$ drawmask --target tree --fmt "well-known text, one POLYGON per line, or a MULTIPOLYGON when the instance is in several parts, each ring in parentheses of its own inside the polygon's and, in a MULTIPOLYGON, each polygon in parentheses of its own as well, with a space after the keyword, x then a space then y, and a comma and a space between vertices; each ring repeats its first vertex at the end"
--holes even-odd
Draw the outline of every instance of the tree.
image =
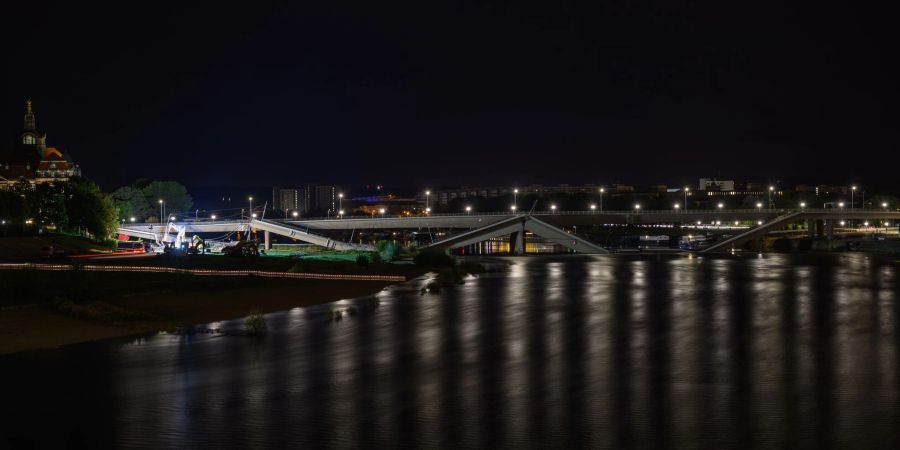
POLYGON ((188 194, 186 188, 180 183, 173 181, 153 181, 141 190, 148 204, 156 206, 159 199, 165 200, 166 210, 170 213, 188 212, 193 205, 192 197, 188 194))
POLYGON ((25 194, 25 201, 30 211, 26 214, 31 218, 36 219, 39 224, 49 225, 52 224, 61 229, 68 227, 68 219, 66 208, 67 186, 64 184, 51 184, 43 183, 35 186, 25 194))
POLYGON ((66 211, 70 226, 88 234, 99 240, 106 239, 113 233, 117 226, 117 212, 111 198, 101 192, 99 187, 93 181, 83 178, 71 178, 67 186, 66 211))
POLYGON ((150 217, 155 217, 155 208, 147 199, 142 190, 133 187, 127 186, 118 189, 111 194, 111 198, 115 206, 118 210, 119 220, 127 220, 132 217, 138 218, 142 221, 150 217))

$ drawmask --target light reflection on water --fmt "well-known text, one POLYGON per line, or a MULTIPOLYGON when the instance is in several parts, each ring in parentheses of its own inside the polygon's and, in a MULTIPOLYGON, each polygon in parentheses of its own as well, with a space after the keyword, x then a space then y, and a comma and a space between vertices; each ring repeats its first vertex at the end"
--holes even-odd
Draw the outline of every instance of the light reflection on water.
MULTIPOLYGON (((0 372, 4 375, 0 444, 74 445, 158 448, 313 446, 317 447, 608 448, 898 448, 898 315, 896 265, 857 254, 833 255, 696 258, 646 256, 636 259, 599 257, 518 258, 507 273, 481 276, 436 295, 420 295, 421 279, 368 297, 267 315, 270 334, 260 339, 199 332, 74 346, 56 352, 39 352, 0 358, 0 372), (337 322, 330 320, 332 310, 357 309, 337 322)), ((224 331, 241 330, 242 320, 209 324, 224 331)))

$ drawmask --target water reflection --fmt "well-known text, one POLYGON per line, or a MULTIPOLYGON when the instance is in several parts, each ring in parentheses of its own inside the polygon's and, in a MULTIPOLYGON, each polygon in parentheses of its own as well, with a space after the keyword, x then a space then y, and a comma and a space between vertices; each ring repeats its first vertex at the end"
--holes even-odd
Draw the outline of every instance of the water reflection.
MULTIPOLYGON (((194 328, 195 333, 73 346, 59 351, 31 353, 0 358, 4 399, 0 404, 0 447, 253 447, 633 448, 896 448, 898 444, 900 345, 896 322, 899 313, 896 265, 862 255, 754 256, 745 257, 693 258, 647 256, 631 259, 598 257, 516 258, 509 272, 483 276, 437 295, 419 295, 420 281, 382 291, 376 296, 267 315, 270 331, 264 338, 228 337, 194 328), (356 311, 334 322, 333 310, 356 311)), ((240 319, 209 325, 226 331, 241 329, 240 319)))

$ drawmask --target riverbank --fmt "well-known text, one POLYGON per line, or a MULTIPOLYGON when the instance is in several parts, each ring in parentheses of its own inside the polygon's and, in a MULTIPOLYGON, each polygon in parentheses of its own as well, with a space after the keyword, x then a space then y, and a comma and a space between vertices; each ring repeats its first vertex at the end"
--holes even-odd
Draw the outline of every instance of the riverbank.
MULTIPOLYGON (((95 340, 168 330, 195 324, 244 317, 253 312, 267 313, 374 294, 395 281, 360 281, 297 279, 277 279, 254 277, 208 277, 182 274, 72 271, 57 272, 47 271, 17 270, 0 273, 3 288, 0 297, 0 354, 42 349, 95 340)), ((408 279, 422 274, 426 271, 410 266, 400 270, 408 279)))

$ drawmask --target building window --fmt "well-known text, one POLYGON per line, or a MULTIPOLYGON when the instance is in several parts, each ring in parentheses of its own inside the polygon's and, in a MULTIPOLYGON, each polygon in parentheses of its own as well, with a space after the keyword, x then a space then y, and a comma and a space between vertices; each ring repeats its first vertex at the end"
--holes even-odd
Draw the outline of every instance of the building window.
POLYGON ((32 135, 25 135, 23 138, 23 143, 26 144, 32 145, 35 144, 35 137, 32 135))

